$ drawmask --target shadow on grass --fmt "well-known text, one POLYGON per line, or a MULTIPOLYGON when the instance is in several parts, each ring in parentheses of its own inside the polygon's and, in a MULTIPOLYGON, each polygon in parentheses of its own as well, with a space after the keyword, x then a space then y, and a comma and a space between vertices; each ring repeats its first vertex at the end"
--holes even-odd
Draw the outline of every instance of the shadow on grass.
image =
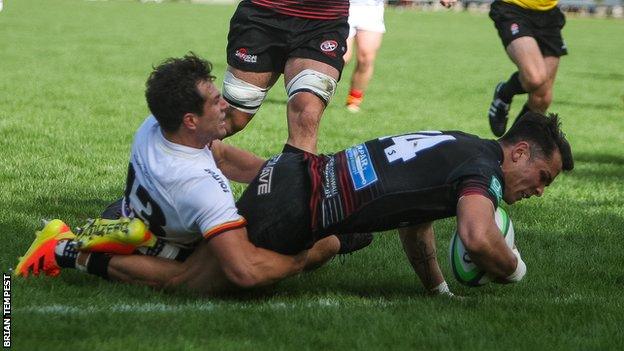
POLYGON ((599 80, 614 81, 619 82, 624 80, 624 74, 611 72, 610 73, 600 72, 594 71, 596 72, 582 72, 578 71, 576 72, 570 72, 569 75, 572 76, 591 79, 592 80, 599 80))
POLYGON ((604 154, 595 153, 579 152, 574 153, 574 158, 575 162, 582 162, 604 164, 614 164, 620 166, 624 166, 624 155, 604 154))
POLYGON ((612 103, 597 103, 577 101, 567 100, 563 100, 559 99, 556 104, 559 106, 567 106, 580 108, 587 109, 601 110, 608 111, 616 111, 624 109, 624 104, 620 101, 612 103))

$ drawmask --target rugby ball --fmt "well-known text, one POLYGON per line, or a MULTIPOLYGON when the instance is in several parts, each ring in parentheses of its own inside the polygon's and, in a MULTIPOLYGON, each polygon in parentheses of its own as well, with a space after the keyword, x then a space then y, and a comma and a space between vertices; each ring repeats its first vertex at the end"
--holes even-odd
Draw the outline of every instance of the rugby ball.
MULTIPOLYGON (((472 286, 481 286, 488 283, 490 280, 483 270, 473 263, 460 238, 456 230, 451 240, 450 247, 450 262, 453 273, 457 281, 465 285, 472 286)), ((514 244, 514 229, 511 221, 504 209, 499 206, 495 212, 495 221, 503 236, 508 247, 513 248, 514 244)))

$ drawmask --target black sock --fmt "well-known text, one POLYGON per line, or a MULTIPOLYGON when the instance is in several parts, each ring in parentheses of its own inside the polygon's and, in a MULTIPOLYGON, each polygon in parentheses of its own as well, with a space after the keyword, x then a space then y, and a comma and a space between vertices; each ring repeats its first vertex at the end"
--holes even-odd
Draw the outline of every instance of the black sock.
POLYGON ((516 120, 520 117, 526 113, 531 111, 527 103, 525 103, 522 108, 517 117, 516 120))
POLYGON ((73 240, 60 240, 55 249, 55 260, 59 267, 64 268, 76 268, 76 260, 78 255, 78 251, 75 247, 73 240))
POLYGON ((104 253, 94 252, 91 253, 87 263, 87 272, 94 275, 98 276, 107 280, 109 279, 108 274, 108 267, 112 256, 104 253))
POLYGON ((527 92, 522 88, 521 83, 519 79, 519 73, 516 71, 511 75, 509 79, 502 87, 498 94, 498 96, 502 101, 506 103, 510 103, 514 95, 523 94, 527 92))
POLYGON ((289 144, 285 144, 282 150, 282 153, 304 153, 304 151, 300 149, 289 144))

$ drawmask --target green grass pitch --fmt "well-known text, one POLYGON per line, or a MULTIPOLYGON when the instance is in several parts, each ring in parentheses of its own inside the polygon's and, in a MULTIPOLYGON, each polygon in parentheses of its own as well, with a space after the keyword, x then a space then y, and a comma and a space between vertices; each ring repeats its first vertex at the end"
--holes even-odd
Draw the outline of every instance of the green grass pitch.
MULTIPOLYGON (((402 252, 395 232, 377 236, 371 247, 316 271, 286 280, 276 286, 230 298, 206 298, 110 283, 69 271, 54 279, 12 280, 12 341, 15 350, 344 350, 348 349, 457 350, 617 350, 624 344, 624 258, 622 240, 624 225, 624 21, 570 17, 563 33, 571 54, 562 59, 551 110, 561 115, 576 157, 576 170, 557 179, 542 199, 530 199, 508 209, 516 230, 516 241, 528 266, 528 276, 519 285, 466 288, 453 281, 446 254, 454 224, 453 219, 437 223, 438 255, 452 291, 466 298, 460 301, 426 297, 402 252)), ((6 272, 26 249, 41 218, 61 218, 76 227, 122 193, 132 134, 147 114, 143 95, 145 81, 152 65, 169 56, 180 56, 191 50, 213 61, 219 85, 225 68, 226 35, 234 5, 148 4, 126 1, 7 0, 0 15, 0 213, 1 267, 6 272)), ((336 95, 322 119, 319 152, 331 152, 377 136, 418 130, 458 129, 490 137, 485 116, 495 83, 508 77, 513 69, 486 14, 406 11, 389 7, 386 12, 387 32, 361 114, 349 114, 342 107, 353 65, 346 67, 336 95)), ((228 141, 265 157, 278 152, 286 139, 285 94, 281 80, 248 128, 228 141)), ((515 99, 512 116, 521 108, 523 97, 515 99)), ((237 196, 244 187, 235 185, 237 196)))

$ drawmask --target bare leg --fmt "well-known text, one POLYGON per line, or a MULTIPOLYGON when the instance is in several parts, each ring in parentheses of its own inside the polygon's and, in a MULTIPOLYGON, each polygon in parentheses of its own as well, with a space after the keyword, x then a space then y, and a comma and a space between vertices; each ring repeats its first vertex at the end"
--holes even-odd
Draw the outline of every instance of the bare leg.
POLYGON ((543 57, 538 45, 534 38, 530 37, 521 37, 511 42, 507 48, 507 52, 511 60, 517 65, 519 72, 519 78, 523 88, 529 93, 528 106, 532 111, 541 112, 545 112, 548 108, 552 100, 552 90, 559 62, 559 57, 543 57))
POLYGON ((343 60, 345 61, 345 65, 349 63, 355 49, 354 46, 355 36, 354 36, 347 38, 347 50, 343 56, 343 60))
MULTIPOLYGON (((237 78, 263 89, 270 89, 281 75, 279 73, 269 72, 250 72, 239 70, 228 65, 228 71, 232 73, 237 78)), ((254 115, 249 113, 244 112, 230 105, 226 113, 226 128, 229 136, 230 136, 245 128, 254 115)))
POLYGON ((529 94, 528 105, 531 110, 537 112, 544 113, 548 110, 553 98, 553 88, 559 62, 559 57, 545 57, 545 62, 547 69, 547 80, 539 89, 529 94))
MULTIPOLYGON (((308 92, 299 92, 290 98, 288 102, 287 109, 288 127, 289 135, 287 143, 298 148, 311 153, 317 153, 317 138, 319 125, 322 114, 325 108, 325 104, 319 97, 312 93, 308 92)), ((311 59, 295 58, 290 58, 286 64, 284 74, 285 85, 287 85, 297 74, 306 69, 312 69, 332 77, 337 80, 339 75, 338 70, 329 65, 311 59)))
POLYGON ((316 242, 312 248, 308 250, 308 254, 304 270, 308 271, 318 268, 326 263, 337 254, 340 248, 340 243, 338 239, 335 235, 331 235, 320 240, 316 242))
MULTIPOLYGON (((202 243, 192 255, 184 262, 144 255, 114 255, 110 260, 107 271, 109 279, 131 284, 144 285, 160 289, 169 288, 183 288, 193 291, 204 293, 210 293, 219 292, 232 286, 225 277, 215 257, 210 254, 207 246, 202 243)), ((79 265, 85 265, 90 253, 81 252, 76 260, 79 265)))
POLYGON ((355 89, 364 91, 367 87, 373 74, 376 56, 382 42, 383 33, 359 30, 354 38, 357 44, 357 64, 351 80, 351 89, 355 89))

